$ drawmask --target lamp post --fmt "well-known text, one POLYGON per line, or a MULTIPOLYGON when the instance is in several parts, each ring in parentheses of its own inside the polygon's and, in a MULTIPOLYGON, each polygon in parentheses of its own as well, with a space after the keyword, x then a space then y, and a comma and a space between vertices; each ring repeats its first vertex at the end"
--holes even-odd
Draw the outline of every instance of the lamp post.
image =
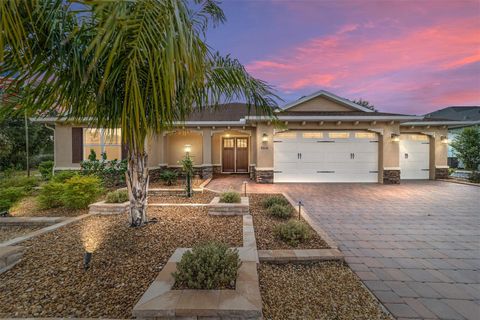
POLYGON ((187 197, 191 197, 192 195, 191 177, 192 173, 191 171, 193 170, 191 167, 190 153, 192 149, 190 144, 186 144, 184 147, 185 155, 184 166, 186 177, 186 189, 187 197))

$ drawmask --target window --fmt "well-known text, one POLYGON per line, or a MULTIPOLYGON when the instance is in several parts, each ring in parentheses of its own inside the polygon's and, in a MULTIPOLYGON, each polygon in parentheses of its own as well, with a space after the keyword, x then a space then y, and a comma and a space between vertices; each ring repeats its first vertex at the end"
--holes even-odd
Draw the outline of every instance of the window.
POLYGON ((329 138, 336 139, 348 139, 350 137, 350 133, 348 132, 329 132, 329 138))
POLYGON ((288 131, 284 131, 275 134, 275 138, 288 139, 295 139, 296 137, 296 132, 288 131))
POLYGON ((243 138, 237 138, 237 148, 247 148, 247 139, 243 138))
POLYGON ((319 139, 323 138, 323 133, 321 132, 304 132, 302 135, 303 138, 306 139, 319 139))
POLYGON ((424 141, 428 141, 428 136, 420 134, 402 134, 401 137, 402 140, 407 140, 424 141))
POLYGON ((84 136, 83 159, 87 159, 90 154, 91 150, 94 150, 97 155, 97 159, 100 159, 101 153, 105 152, 108 160, 118 159, 122 159, 121 132, 120 128, 114 130, 110 129, 84 128, 83 132, 84 136))
POLYGON ((233 138, 223 139, 223 144, 224 148, 234 148, 234 140, 233 138))
POLYGON ((356 132, 355 134, 355 138, 360 139, 374 139, 376 138, 376 134, 371 132, 356 132))

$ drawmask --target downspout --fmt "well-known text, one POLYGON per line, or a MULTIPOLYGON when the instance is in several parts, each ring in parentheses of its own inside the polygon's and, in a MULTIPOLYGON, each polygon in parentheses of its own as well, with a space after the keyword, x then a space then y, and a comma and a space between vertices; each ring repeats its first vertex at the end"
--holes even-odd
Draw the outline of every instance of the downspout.
POLYGON ((53 131, 53 135, 54 149, 54 164, 52 168, 52 177, 55 173, 56 162, 55 151, 55 141, 56 143, 55 136, 55 128, 48 126, 47 122, 46 124, 45 122, 45 128, 49 129, 53 131))

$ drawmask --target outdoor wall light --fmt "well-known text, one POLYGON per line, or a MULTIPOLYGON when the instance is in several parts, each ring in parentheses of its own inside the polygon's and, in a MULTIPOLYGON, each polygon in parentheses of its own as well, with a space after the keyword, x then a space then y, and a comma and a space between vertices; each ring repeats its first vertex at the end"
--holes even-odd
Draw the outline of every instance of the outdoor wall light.
POLYGON ((262 142, 265 143, 268 141, 268 137, 267 133, 263 133, 262 138, 262 142))
POLYGON ((400 135, 395 133, 392 133, 391 136, 392 141, 395 142, 399 142, 400 140, 400 135))
POLYGON ((193 147, 189 144, 186 144, 184 147, 185 154, 186 152, 187 154, 191 152, 192 148, 193 147))
POLYGON ((84 255, 83 261, 84 269, 85 271, 89 269, 92 256, 92 253, 87 251, 86 251, 84 255))
POLYGON ((449 142, 449 140, 447 136, 442 136, 440 137, 441 143, 445 144, 448 144, 449 142))
POLYGON ((228 138, 230 137, 230 134, 228 133, 224 136, 228 138))

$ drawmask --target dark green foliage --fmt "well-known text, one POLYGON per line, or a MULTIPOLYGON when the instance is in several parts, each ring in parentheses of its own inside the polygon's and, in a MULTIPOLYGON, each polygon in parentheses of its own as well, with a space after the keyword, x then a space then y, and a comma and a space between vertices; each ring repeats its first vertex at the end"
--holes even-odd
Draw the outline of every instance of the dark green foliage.
POLYGON ((291 217, 293 212, 293 208, 289 205, 291 204, 285 205, 283 205, 276 203, 272 205, 267 209, 268 214, 271 216, 282 219, 287 219, 291 217))
POLYGON ((455 137, 454 141, 451 142, 451 145, 454 150, 455 154, 464 164, 467 170, 478 171, 480 164, 480 127, 470 127, 465 129, 455 137))
POLYGON ((469 181, 475 183, 480 183, 480 173, 479 171, 475 171, 474 173, 473 171, 469 178, 469 181))
POLYGON ((31 192, 39 183, 37 179, 34 177, 29 177, 21 175, 17 175, 13 174, 13 175, 7 178, 0 180, 0 189, 5 188, 13 187, 17 187, 21 188, 27 193, 31 192))
POLYGON ((52 180, 47 183, 43 185, 37 198, 38 206, 43 209, 59 207, 63 206, 62 198, 65 188, 65 184, 61 182, 57 182, 52 180))
POLYGON ((275 228, 275 232, 278 237, 282 240, 288 244, 292 246, 296 246, 300 243, 304 242, 310 238, 310 232, 309 228, 307 224, 301 221, 291 220, 286 223, 279 225, 275 228))
POLYGON ((11 170, 8 170, 4 172, 3 176, 0 180, 0 209, 1 211, 10 209, 11 207, 25 196, 31 193, 38 184, 37 178, 20 175, 11 170))
POLYGON ((121 203, 125 202, 129 200, 129 198, 127 190, 121 189, 123 190, 118 190, 107 193, 106 198, 106 203, 121 203))
POLYGON ((287 199, 282 196, 271 196, 267 198, 262 202, 263 207, 267 209, 274 205, 275 204, 286 206, 290 204, 289 203, 287 199))
POLYGON ((178 162, 182 165, 182 171, 184 172, 186 179, 186 186, 185 188, 187 197, 191 197, 193 192, 192 191, 192 183, 191 185, 192 178, 194 174, 194 164, 192 159, 188 153, 187 153, 183 159, 178 162))
POLYGON ((192 250, 187 252, 183 255, 181 260, 177 265, 177 271, 173 273, 176 282, 175 286, 180 288, 201 289, 220 289, 233 288, 241 263, 237 249, 230 249, 227 245, 213 242, 206 244, 194 246, 192 250))
POLYGON ((66 181, 64 185, 64 190, 61 198, 64 206, 68 208, 75 209, 80 209, 87 208, 89 204, 93 203, 99 196, 103 191, 101 184, 101 180, 95 176, 74 176, 66 181))
POLYGON ((44 180, 50 180, 51 176, 52 177, 54 162, 50 160, 49 161, 45 161, 40 163, 38 167, 38 169, 41 175, 44 180))
POLYGON ((177 181, 178 177, 178 173, 176 171, 170 170, 165 170, 160 174, 160 178, 166 185, 170 186, 177 181))
POLYGON ((81 173, 84 175, 95 175, 99 177, 103 182, 104 186, 108 187, 112 187, 121 186, 125 185, 125 173, 127 169, 127 160, 106 160, 106 154, 104 153, 101 154, 101 159, 97 159, 97 156, 94 150, 92 150, 87 160, 81 162, 81 173))
POLYGON ((240 203, 241 201, 241 197, 239 193, 238 192, 230 191, 229 192, 225 192, 221 194, 220 198, 220 202, 223 203, 240 203))
POLYGON ((23 187, 8 187, 6 188, 0 188, 0 211, 3 211, 8 210, 17 202, 23 197, 27 194, 23 187))
POLYGON ((56 182, 63 183, 67 181, 69 179, 76 175, 78 175, 78 172, 72 171, 58 171, 52 176, 51 181, 56 182))

